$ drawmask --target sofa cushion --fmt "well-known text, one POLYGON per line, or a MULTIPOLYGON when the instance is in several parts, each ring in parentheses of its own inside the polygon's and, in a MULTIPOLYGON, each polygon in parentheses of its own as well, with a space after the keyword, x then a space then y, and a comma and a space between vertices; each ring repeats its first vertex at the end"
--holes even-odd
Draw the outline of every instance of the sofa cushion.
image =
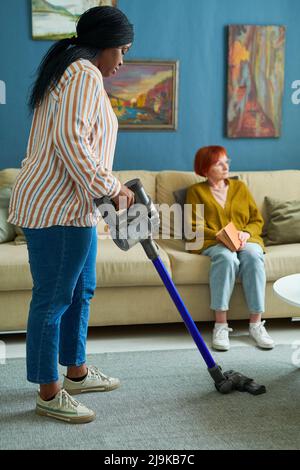
POLYGON ((240 177, 247 185, 256 202, 259 210, 260 210, 265 221, 265 225, 263 231, 263 235, 265 235, 268 222, 268 216, 265 201, 265 196, 285 200, 300 200, 300 170, 281 170, 279 171, 273 171, 269 172, 265 171, 259 172, 248 172, 240 173, 240 177))
POLYGON ((180 239, 182 238, 182 223, 183 219, 182 215, 181 206, 175 202, 174 192, 192 185, 199 181, 206 180, 192 172, 167 171, 163 171, 157 174, 157 203, 163 207, 160 207, 161 225, 160 232, 162 234, 180 239), (168 211, 171 207, 171 212, 168 211), (169 218, 169 213, 172 215, 169 218))
POLYGON ((0 187, 12 187, 14 184, 18 174, 20 170, 19 168, 9 168, 1 170, 0 171, 0 187))
POLYGON ((166 252, 170 260, 172 272, 172 278, 175 284, 179 285, 190 284, 208 284, 209 280, 209 274, 210 260, 207 256, 189 253, 185 248, 185 241, 173 239, 168 240, 159 240, 158 243, 161 248, 166 252))
MULTIPOLYGON (((110 238, 106 240, 98 240, 97 269, 97 287, 128 286, 160 286, 162 283, 152 263, 147 257, 141 245, 136 245, 127 252, 121 251, 110 238)), ((27 290, 32 288, 32 281, 28 259, 27 245, 21 245, 17 246, 12 242, 0 245, 0 291, 27 290)), ((166 253, 161 249, 160 256, 168 271, 171 275, 170 261, 166 253)))
MULTIPOLYGON (((20 170, 21 169, 15 168, 9 168, 0 171, 0 191, 10 191, 10 198, 11 196, 11 191, 20 170)), ((7 242, 14 239, 15 244, 18 245, 22 244, 26 244, 26 239, 23 231, 20 227, 7 223, 10 228, 10 231, 14 230, 13 236, 6 239, 7 242)), ((7 215, 8 217, 8 212, 9 200, 7 202, 7 215)))
POLYGON ((0 244, 0 290, 3 291, 26 290, 32 288, 32 280, 28 260, 28 256, 27 245, 17 245, 13 242, 8 242, 10 243, 0 244))
POLYGON ((300 199, 287 201, 266 197, 265 201, 268 217, 268 223, 266 227, 266 237, 264 241, 266 245, 276 245, 292 243, 300 243, 300 199))
POLYGON ((15 227, 7 221, 8 215, 8 211, 9 203, 11 195, 11 188, 7 187, 0 187, 0 243, 5 243, 14 240, 16 234, 15 231, 15 227))
MULTIPOLYGON (((110 238, 105 240, 99 240, 98 244, 97 267, 97 286, 101 287, 124 286, 158 286, 162 284, 159 276, 153 264, 147 257, 140 243, 136 245, 126 252, 119 249, 110 238)), ((171 267, 169 258, 164 250, 160 248, 160 256, 170 275, 171 273, 171 267)))
POLYGON ((17 245, 25 244, 27 243, 25 235, 21 227, 15 226, 15 232, 16 236, 14 240, 14 243, 17 245))
MULTIPOLYGON (((167 253, 171 263, 172 274, 172 278, 175 284, 181 285, 188 284, 209 284, 209 278, 210 258, 207 256, 188 253, 185 248, 185 242, 181 240, 159 240, 159 244, 163 250, 167 253)), ((267 279, 268 282, 273 282, 282 277, 294 273, 300 272, 300 244, 289 244, 287 245, 266 246, 265 266, 267 279)))
POLYGON ((298 273, 300 272, 300 243, 295 244, 290 244, 269 246, 265 247, 266 254, 265 259, 265 264, 267 279, 269 281, 275 281, 281 277, 291 274, 298 273))

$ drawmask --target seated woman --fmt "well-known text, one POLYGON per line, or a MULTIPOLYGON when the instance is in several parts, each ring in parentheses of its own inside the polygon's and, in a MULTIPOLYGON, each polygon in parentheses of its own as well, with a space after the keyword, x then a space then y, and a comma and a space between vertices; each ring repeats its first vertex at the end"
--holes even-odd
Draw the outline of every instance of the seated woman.
POLYGON ((215 311, 216 322, 213 331, 213 347, 218 350, 228 350, 230 346, 229 339, 229 333, 232 329, 228 328, 227 315, 230 300, 237 276, 241 279, 246 300, 250 313, 250 322, 249 329, 250 335, 259 347, 269 349, 274 348, 274 342, 267 332, 261 319, 264 309, 266 278, 264 264, 264 245, 261 236, 263 224, 263 219, 250 192, 243 182, 233 179, 229 179, 229 160, 225 148, 218 146, 203 147, 196 153, 194 166, 195 174, 207 177, 207 181, 195 184, 187 190, 186 204, 192 204, 192 218, 190 222, 194 233, 203 230, 204 239, 202 248, 196 252, 211 257, 210 278, 211 309, 215 311), (239 232, 240 248, 234 253, 216 239, 217 232, 231 221, 232 221, 239 232), (198 215, 196 209, 196 204, 204 204, 204 214, 199 225, 198 215))

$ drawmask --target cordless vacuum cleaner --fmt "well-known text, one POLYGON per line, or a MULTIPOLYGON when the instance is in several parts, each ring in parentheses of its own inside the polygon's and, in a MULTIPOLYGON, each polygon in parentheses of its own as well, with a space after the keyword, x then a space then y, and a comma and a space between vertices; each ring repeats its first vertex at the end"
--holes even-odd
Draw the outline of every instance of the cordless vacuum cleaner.
POLYGON ((107 197, 94 200, 101 214, 110 229, 111 234, 114 241, 121 250, 126 251, 140 242, 148 258, 152 261, 180 314, 187 328, 195 342, 208 368, 208 371, 212 378, 218 391, 223 394, 227 394, 235 390, 243 392, 247 392, 253 395, 258 395, 266 392, 265 386, 257 384, 254 380, 238 372, 231 370, 223 373, 220 366, 216 364, 201 335, 196 325, 184 304, 174 284, 159 255, 158 248, 153 239, 153 235, 158 230, 160 222, 158 213, 153 203, 150 198, 146 193, 139 179, 134 179, 125 184, 135 194, 135 202, 129 209, 117 214, 113 202, 107 197))

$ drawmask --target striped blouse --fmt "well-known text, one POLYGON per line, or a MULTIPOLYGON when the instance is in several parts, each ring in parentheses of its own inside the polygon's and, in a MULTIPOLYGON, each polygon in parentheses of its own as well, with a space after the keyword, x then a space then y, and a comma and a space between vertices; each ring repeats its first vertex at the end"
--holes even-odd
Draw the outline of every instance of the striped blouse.
POLYGON ((82 227, 96 225, 100 218, 100 214, 93 200, 104 195, 115 197, 120 190, 121 184, 111 173, 115 149, 118 126, 118 122, 104 88, 101 72, 90 61, 81 59, 73 63, 67 68, 56 87, 46 96, 41 105, 35 110, 27 148, 26 157, 22 162, 21 169, 14 186, 10 202, 8 222, 22 227, 41 228, 56 225, 67 225, 82 227))

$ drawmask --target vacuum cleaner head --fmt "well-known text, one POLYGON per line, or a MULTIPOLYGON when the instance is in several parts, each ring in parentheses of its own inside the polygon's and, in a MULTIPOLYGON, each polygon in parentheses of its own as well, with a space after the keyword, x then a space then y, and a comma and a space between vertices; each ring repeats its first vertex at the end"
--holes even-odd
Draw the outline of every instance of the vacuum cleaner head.
POLYGON ((258 395, 266 393, 266 387, 263 385, 257 384, 253 379, 233 370, 228 371, 223 373, 220 366, 216 365, 216 366, 208 370, 214 381, 216 389, 223 394, 227 394, 235 390, 242 392, 247 392, 253 395, 258 395))

